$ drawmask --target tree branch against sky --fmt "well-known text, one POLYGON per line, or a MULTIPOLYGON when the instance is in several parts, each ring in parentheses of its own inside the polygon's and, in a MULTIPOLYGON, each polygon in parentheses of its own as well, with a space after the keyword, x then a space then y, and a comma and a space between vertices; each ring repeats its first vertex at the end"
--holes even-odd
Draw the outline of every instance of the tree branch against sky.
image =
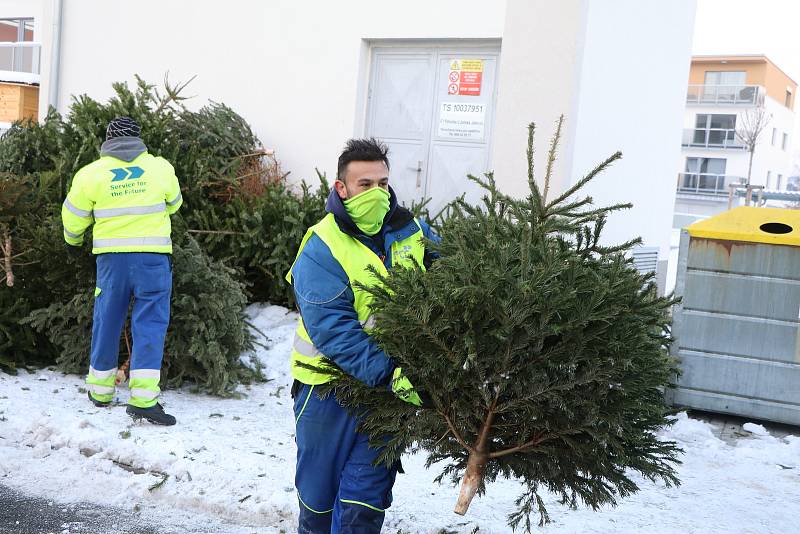
POLYGON ((763 105, 748 109, 738 117, 738 123, 736 129, 736 137, 744 144, 745 148, 749 154, 749 159, 747 177, 746 183, 749 185, 751 181, 752 165, 755 150, 763 132, 765 131, 771 119, 771 115, 767 113, 763 105))

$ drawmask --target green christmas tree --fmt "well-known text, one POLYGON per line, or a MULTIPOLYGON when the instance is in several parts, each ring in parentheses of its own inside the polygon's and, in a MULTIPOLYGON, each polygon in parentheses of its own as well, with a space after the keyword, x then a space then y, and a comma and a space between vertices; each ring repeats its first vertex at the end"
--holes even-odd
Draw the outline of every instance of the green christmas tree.
POLYGON ((680 451, 673 442, 659 440, 655 433, 670 422, 662 394, 676 368, 668 353, 671 340, 668 311, 675 300, 658 296, 653 274, 640 274, 624 253, 639 243, 638 239, 616 246, 602 246, 600 238, 608 214, 631 207, 626 204, 595 208, 590 197, 573 198, 587 183, 622 156, 615 153, 562 194, 548 198, 563 116, 550 145, 542 190, 534 178, 533 152, 534 124, 528 128, 528 197, 519 200, 499 192, 492 175, 476 180, 487 190, 481 206, 456 201, 441 229, 440 259, 426 272, 419 268, 396 270, 383 279, 384 285, 369 287, 377 328, 373 335, 422 395, 424 402, 420 410, 400 400, 386 389, 372 389, 331 368, 338 377, 331 385, 341 402, 362 415, 362 428, 376 445, 386 446, 379 460, 390 464, 411 447, 428 451, 428 464, 447 463, 437 481, 449 476, 462 484, 455 511, 464 515, 475 494, 485 492, 487 483, 499 477, 519 479, 527 489, 516 501, 517 511, 509 516, 510 526, 531 528, 531 514, 538 512, 541 525, 549 520, 541 492, 559 495, 561 503, 573 507, 581 503, 596 509, 638 491, 633 474, 669 485, 679 484, 674 469, 680 451))
MULTIPOLYGON (((247 301, 246 275, 237 263, 221 261, 223 256, 235 256, 222 246, 216 256, 191 236, 206 237, 191 230, 201 216, 223 215, 213 232, 241 234, 240 242, 250 238, 241 231, 239 221, 254 218, 253 211, 229 209, 229 205, 243 197, 242 182, 252 176, 262 181, 260 143, 244 119, 223 104, 210 104, 193 113, 182 106, 184 84, 173 86, 167 83, 161 92, 137 77, 137 85, 114 84, 114 96, 103 104, 85 96, 76 96, 65 118, 52 109, 43 122, 17 122, 0 139, 0 370, 13 372, 16 368, 56 364, 62 371, 84 373, 88 366, 95 267, 90 251, 91 229, 81 254, 69 255, 64 243, 60 208, 76 170, 97 158, 109 119, 120 114, 136 118, 142 126, 143 136, 150 152, 167 157, 176 167, 186 204, 172 220, 175 270, 171 320, 165 348, 165 384, 176 385, 188 380, 207 391, 222 395, 231 394, 238 383, 262 378, 258 362, 240 357, 263 339, 250 333, 244 312, 247 301), (227 202, 219 199, 217 192, 230 190, 227 202)), ((295 215, 301 200, 281 184, 272 184, 290 198, 280 209, 295 215)), ((131 336, 121 336, 119 364, 130 358, 131 336)), ((252 227, 248 231, 265 243, 264 228, 252 227)))

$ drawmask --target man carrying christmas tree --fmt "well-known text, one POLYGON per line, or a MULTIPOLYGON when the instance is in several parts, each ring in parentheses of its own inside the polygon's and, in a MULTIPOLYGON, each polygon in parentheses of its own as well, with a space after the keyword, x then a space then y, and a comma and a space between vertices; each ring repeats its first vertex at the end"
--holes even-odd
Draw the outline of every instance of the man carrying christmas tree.
POLYGON ((94 224, 92 251, 96 256, 97 271, 89 374, 86 379, 90 402, 99 407, 109 406, 114 395, 121 332, 133 297, 131 325, 133 343, 130 367, 130 397, 126 412, 134 418, 143 418, 155 424, 175 425, 175 417, 166 413, 158 402, 160 374, 166 331, 169 323, 172 282, 171 255, 172 251, 170 215, 178 210, 182 202, 180 188, 172 166, 163 158, 150 155, 140 136, 140 126, 129 117, 117 117, 109 123, 100 158, 77 172, 62 208, 64 238, 72 251, 78 251, 88 227, 94 224))
POLYGON ((298 533, 302 534, 355 533, 380 533, 385 511, 391 504, 391 491, 398 468, 372 465, 380 451, 368 447, 368 436, 357 432, 358 420, 344 409, 333 394, 321 399, 315 392, 315 387, 331 381, 331 374, 316 371, 314 367, 325 361, 332 362, 344 372, 370 386, 391 387, 400 398, 413 404, 421 405, 419 396, 389 356, 370 338, 369 295, 359 286, 379 283, 368 267, 382 274, 395 267, 429 264, 431 258, 424 245, 423 237, 437 239, 427 225, 415 219, 407 209, 398 205, 396 195, 389 185, 388 149, 374 139, 353 139, 348 142, 338 161, 337 178, 326 205, 327 215, 306 233, 294 264, 286 277, 293 286, 301 316, 294 340, 291 362, 298 453, 295 478, 300 508, 298 533))

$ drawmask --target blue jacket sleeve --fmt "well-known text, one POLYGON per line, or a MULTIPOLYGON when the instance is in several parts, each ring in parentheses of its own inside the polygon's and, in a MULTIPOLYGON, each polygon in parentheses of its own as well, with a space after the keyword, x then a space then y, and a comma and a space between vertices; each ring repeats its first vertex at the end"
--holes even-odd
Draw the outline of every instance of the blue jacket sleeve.
POLYGON ((432 229, 430 225, 420 219, 417 219, 418 224, 422 230, 424 237, 436 243, 440 243, 441 239, 439 235, 432 229))
POLYGON ((347 373, 370 386, 387 384, 396 365, 363 329, 359 321, 354 305, 354 295, 345 272, 332 255, 326 244, 314 234, 306 243, 292 270, 293 285, 297 303, 307 331, 316 348, 328 357, 347 373))
MULTIPOLYGON (((437 244, 441 242, 441 237, 433 231, 433 229, 426 223, 420 219, 416 219, 422 231, 424 237, 437 244)), ((423 263, 426 269, 430 268, 434 261, 439 258, 439 253, 429 250, 426 246, 423 259, 423 263)))

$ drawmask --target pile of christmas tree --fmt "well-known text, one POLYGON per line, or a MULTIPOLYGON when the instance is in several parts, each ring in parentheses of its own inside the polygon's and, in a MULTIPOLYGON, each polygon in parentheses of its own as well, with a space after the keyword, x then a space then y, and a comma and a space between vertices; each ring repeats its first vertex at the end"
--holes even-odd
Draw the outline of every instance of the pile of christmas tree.
POLYGON ((550 199, 549 187, 561 125, 559 121, 548 157, 542 188, 535 181, 533 163, 533 124, 528 133, 529 196, 520 200, 498 192, 492 175, 478 181, 487 191, 480 207, 456 201, 441 229, 440 257, 427 272, 420 268, 392 271, 382 287, 369 287, 377 326, 374 335, 422 395, 423 405, 419 409, 396 398, 388 389, 371 389, 340 373, 332 386, 341 400, 363 416, 362 428, 376 445, 387 445, 379 461, 394 462, 404 450, 417 447, 429 452, 428 464, 446 462, 438 481, 447 476, 462 482, 455 512, 464 514, 474 496, 499 476, 519 479, 526 487, 509 519, 510 526, 531 528, 530 514, 538 512, 541 522, 549 521, 542 493, 555 494, 563 505, 575 506, 582 503, 596 509, 638 490, 634 474, 670 485, 678 483, 674 469, 680 451, 673 442, 658 440, 656 432, 670 421, 662 393, 676 367, 667 350, 671 342, 668 312, 674 300, 658 296, 652 273, 640 274, 625 255, 639 240, 606 247, 600 238, 607 216, 630 205, 593 207, 591 198, 573 198, 585 184, 622 155, 614 154, 572 187, 550 199))
MULTIPOLYGON (((292 295, 283 280, 306 228, 322 217, 327 188, 291 190, 272 151, 266 151, 245 120, 225 105, 212 103, 194 112, 185 106, 182 85, 165 84, 160 90, 138 78, 135 87, 114 83, 114 96, 103 104, 84 95, 76 97, 64 118, 52 110, 42 123, 19 122, 0 138, 0 369, 10 371, 21 366, 56 364, 69 373, 87 371, 95 269, 88 243, 78 258, 66 253, 60 217, 61 205, 76 170, 98 158, 108 122, 117 115, 131 116, 141 124, 143 140, 151 153, 171 161, 181 184, 184 206, 173 219, 174 281, 171 324, 166 340, 165 367, 172 385, 188 379, 214 393, 225 394, 239 382, 261 376, 256 362, 243 363, 239 356, 254 345, 242 311, 249 300, 289 304, 292 295)), ((120 339, 120 364, 130 351, 130 334, 126 331, 120 339)))

